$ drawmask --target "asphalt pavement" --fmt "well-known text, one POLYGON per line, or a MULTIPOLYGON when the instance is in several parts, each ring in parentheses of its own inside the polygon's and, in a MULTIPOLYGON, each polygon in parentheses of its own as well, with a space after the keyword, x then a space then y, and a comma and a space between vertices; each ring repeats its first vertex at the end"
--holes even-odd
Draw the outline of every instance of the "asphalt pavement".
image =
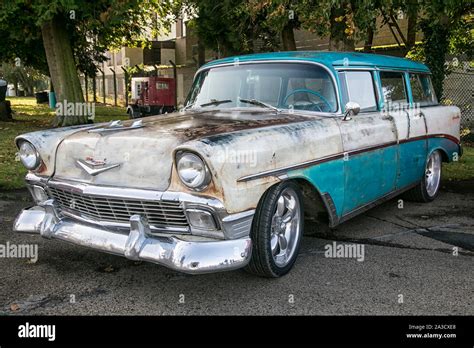
POLYGON ((13 220, 18 212, 31 204, 26 190, 0 192, 0 245, 38 244, 38 258, 35 262, 24 258, 6 257, 0 258, 0 315, 44 314, 59 315, 272 315, 402 315, 474 315, 474 181, 461 182, 445 182, 437 201, 427 204, 403 202, 396 198, 341 225, 329 235, 310 230, 303 240, 300 254, 293 270, 287 275, 279 279, 258 278, 239 270, 230 272, 194 276, 178 273, 154 264, 138 262, 53 240, 45 240, 37 236, 12 233, 13 220), (364 251, 361 255, 338 254, 337 250, 364 251))

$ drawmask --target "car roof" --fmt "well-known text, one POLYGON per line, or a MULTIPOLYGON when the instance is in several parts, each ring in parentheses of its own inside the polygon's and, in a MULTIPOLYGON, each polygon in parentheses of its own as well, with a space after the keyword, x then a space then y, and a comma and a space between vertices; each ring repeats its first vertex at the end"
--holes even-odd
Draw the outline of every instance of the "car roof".
POLYGON ((330 68, 345 67, 355 67, 384 68, 410 70, 429 72, 427 66, 419 62, 416 62, 409 59, 391 56, 367 53, 347 52, 333 52, 311 51, 287 51, 283 52, 276 52, 253 54, 229 57, 212 61, 201 67, 206 68, 222 64, 226 64, 238 62, 267 61, 277 60, 300 61, 318 62, 330 68))

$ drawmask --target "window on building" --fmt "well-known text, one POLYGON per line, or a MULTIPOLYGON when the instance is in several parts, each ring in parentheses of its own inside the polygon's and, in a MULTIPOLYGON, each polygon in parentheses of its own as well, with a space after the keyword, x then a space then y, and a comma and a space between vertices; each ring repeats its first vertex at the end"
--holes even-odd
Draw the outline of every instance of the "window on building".
POLYGON ((160 42, 156 41, 153 41, 150 48, 145 48, 143 51, 143 63, 146 65, 150 65, 161 64, 161 46, 160 42))
POLYGON ((108 50, 105 54, 106 58, 107 58, 106 63, 107 66, 111 66, 115 65, 113 63, 113 54, 109 51, 108 50))
POLYGON ((120 51, 116 53, 115 54, 115 59, 116 65, 122 65, 122 52, 120 51))

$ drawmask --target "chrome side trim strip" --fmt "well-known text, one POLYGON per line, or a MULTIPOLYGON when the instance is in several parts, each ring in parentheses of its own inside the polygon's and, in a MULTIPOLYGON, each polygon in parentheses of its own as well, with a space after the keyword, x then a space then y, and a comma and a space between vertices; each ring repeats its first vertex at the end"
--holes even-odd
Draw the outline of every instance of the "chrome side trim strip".
POLYGON ((345 156, 352 156, 366 152, 372 151, 383 148, 414 141, 425 140, 431 138, 444 138, 452 141, 459 145, 459 140, 456 138, 448 134, 434 134, 430 135, 425 135, 417 137, 384 143, 379 145, 371 146, 327 156, 317 159, 279 168, 241 177, 236 182, 244 182, 261 178, 271 176, 284 176, 288 170, 293 170, 300 169, 326 162, 342 158, 345 156))

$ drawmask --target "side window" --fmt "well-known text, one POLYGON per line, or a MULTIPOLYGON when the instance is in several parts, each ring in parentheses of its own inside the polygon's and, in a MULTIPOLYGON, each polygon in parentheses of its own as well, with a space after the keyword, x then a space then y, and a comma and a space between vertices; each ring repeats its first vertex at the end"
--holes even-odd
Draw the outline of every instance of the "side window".
POLYGON ((412 93, 414 103, 419 103, 420 106, 435 105, 437 104, 437 99, 435 95, 430 76, 426 74, 420 74, 410 73, 410 82, 412 93))
POLYGON ((381 71, 380 75, 383 95, 385 104, 407 104, 407 95, 404 76, 404 73, 398 72, 393 72, 381 71))
POLYGON ((346 71, 340 73, 341 83, 342 84, 343 100, 344 106, 348 101, 357 102, 360 106, 362 112, 377 111, 377 105, 374 85, 372 73, 368 71, 346 71))

